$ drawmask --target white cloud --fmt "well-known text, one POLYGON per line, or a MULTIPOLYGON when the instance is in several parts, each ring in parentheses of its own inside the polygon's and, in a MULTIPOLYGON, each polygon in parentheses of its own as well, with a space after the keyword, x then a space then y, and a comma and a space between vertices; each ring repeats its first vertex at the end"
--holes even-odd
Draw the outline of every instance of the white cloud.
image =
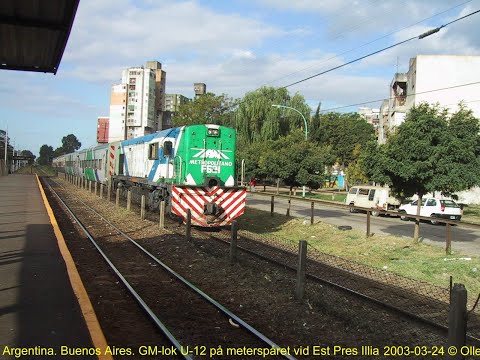
POLYGON ((95 68, 100 72, 112 67, 123 67, 141 65, 148 59, 161 59, 166 56, 177 58, 192 58, 207 57, 217 59, 239 49, 260 45, 265 38, 282 34, 282 31, 275 26, 269 25, 237 15, 222 14, 201 6, 195 2, 149 2, 150 8, 138 8, 133 1, 124 0, 120 3, 109 1, 82 0, 64 58, 73 68, 70 72, 72 76, 79 76, 86 80, 84 68, 95 68))

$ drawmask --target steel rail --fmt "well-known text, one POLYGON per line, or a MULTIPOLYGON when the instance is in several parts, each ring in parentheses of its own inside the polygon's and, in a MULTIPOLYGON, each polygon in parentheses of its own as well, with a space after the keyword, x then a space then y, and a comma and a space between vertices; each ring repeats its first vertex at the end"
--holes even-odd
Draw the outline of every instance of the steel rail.
MULTIPOLYGON (((239 317, 190 282, 156 257, 138 243, 109 221, 94 209, 89 206, 82 201, 77 199, 81 203, 119 233, 131 242, 154 261, 165 269, 169 273, 210 303, 223 313, 234 320, 238 324, 254 335, 268 345, 276 349, 281 349, 280 346, 239 317)), ((280 355, 290 360, 297 360, 296 358, 288 354, 280 355)), ((66 207, 68 208, 55 191, 55 194, 66 207)), ((96 244, 96 248, 100 250, 96 244)), ((81 225, 77 218, 77 221, 81 225)))
POLYGON ((129 291, 134 297, 143 309, 149 316, 157 326, 165 335, 168 339, 180 352, 185 359, 190 360, 194 359, 188 355, 183 355, 182 346, 168 329, 154 313, 148 305, 144 301, 106 255, 99 246, 88 231, 68 206, 61 198, 55 190, 47 183, 49 190, 55 195, 79 226, 107 263, 129 291))

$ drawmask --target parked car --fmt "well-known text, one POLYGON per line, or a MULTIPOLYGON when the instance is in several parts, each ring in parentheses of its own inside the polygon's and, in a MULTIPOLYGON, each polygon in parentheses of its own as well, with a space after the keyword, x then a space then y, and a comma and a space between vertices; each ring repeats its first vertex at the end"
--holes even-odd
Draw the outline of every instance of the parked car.
MULTIPOLYGON (((431 217, 430 223, 435 224, 439 223, 436 219, 441 218, 443 219, 456 220, 460 221, 463 212, 460 206, 452 200, 435 198, 423 198, 421 203, 420 216, 431 217)), ((401 205, 399 208, 399 212, 404 214, 413 215, 417 215, 417 209, 418 199, 410 203, 401 205)), ((409 216, 401 215, 401 220, 406 221, 410 219, 409 216)))
MULTIPOLYGON (((358 185, 351 188, 348 193, 345 201, 346 205, 355 206, 373 209, 372 214, 373 216, 377 216, 380 214, 380 210, 396 210, 400 205, 400 201, 394 197, 390 196, 390 191, 388 187, 365 185, 358 185)), ((349 212, 355 212, 355 210, 351 207, 349 212)))

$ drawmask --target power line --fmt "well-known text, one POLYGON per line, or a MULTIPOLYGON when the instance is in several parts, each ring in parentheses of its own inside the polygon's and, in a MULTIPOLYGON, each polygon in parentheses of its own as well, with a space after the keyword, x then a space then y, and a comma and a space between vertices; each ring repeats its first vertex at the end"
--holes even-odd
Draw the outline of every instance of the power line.
POLYGON ((329 61, 336 58, 354 51, 366 46, 383 39, 394 34, 402 31, 426 21, 443 14, 468 3, 473 0, 468 0, 457 5, 435 14, 429 17, 420 20, 412 24, 395 31, 389 33, 385 35, 363 44, 357 47, 333 56, 317 64, 306 67, 291 73, 285 75, 277 79, 269 81, 265 84, 270 84, 277 81, 281 80, 285 78, 316 66, 329 61))
MULTIPOLYGON (((453 23, 466 18, 480 12, 480 9, 471 13, 461 17, 439 27, 432 29, 417 36, 415 36, 397 43, 360 57, 340 65, 308 77, 287 85, 279 87, 279 89, 287 88, 289 87, 306 81, 319 76, 338 69, 353 63, 382 52, 405 43, 411 41, 415 39, 422 39, 435 33, 439 31, 443 28, 453 23)), ((225 108, 225 110, 238 106, 247 101, 245 100, 236 103, 231 105, 225 108)), ((384 101, 382 99, 375 101, 384 101)), ((354 104, 350 106, 355 106, 354 104)))
POLYGON ((415 39, 422 39, 440 31, 443 28, 455 22, 466 18, 480 12, 480 10, 476 10, 478 11, 473 12, 462 17, 452 21, 439 27, 432 29, 417 36, 415 36, 387 47, 381 49, 363 56, 350 61, 340 65, 305 78, 297 81, 288 85, 281 87, 282 88, 287 88, 294 85, 298 84, 327 73, 338 69, 358 61, 362 60, 366 58, 377 54, 392 48, 398 46, 415 39))
MULTIPOLYGON (((405 98, 409 97, 423 94, 428 93, 440 91, 473 85, 480 84, 480 81, 475 81, 477 82, 466 83, 447 87, 429 90, 424 91, 416 93, 410 94, 405 95, 405 98)), ((332 111, 345 108, 374 103, 386 100, 393 100, 396 98, 394 97, 390 97, 388 98, 384 98, 370 101, 352 104, 323 110, 319 111, 321 112, 325 112, 332 111)), ((475 101, 471 101, 469 102, 473 102, 475 101)))

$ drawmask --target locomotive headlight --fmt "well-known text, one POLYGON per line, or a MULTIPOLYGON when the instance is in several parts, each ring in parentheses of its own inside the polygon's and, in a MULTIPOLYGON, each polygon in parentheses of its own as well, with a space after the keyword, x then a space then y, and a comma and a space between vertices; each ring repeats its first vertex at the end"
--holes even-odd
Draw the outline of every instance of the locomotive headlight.
POLYGON ((220 132, 218 128, 209 128, 207 131, 207 135, 210 136, 219 136, 219 132, 220 132))

